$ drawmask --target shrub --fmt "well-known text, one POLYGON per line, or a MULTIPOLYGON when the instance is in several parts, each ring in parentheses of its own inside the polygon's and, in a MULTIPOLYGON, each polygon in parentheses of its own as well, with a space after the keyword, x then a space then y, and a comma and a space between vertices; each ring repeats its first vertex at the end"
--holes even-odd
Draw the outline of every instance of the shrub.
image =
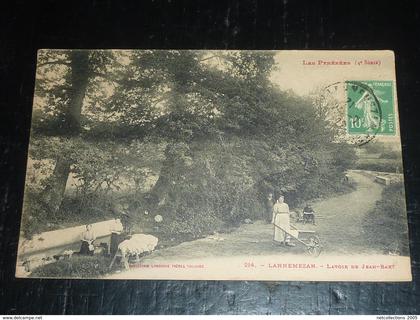
POLYGON ((163 239, 177 238, 188 239, 194 239, 204 235, 210 234, 222 228, 224 223, 219 219, 213 215, 208 213, 206 214, 195 213, 190 210, 186 210, 184 214, 177 215, 172 217, 167 217, 163 222, 160 228, 160 234, 163 239))
POLYGON ((89 194, 83 197, 76 195, 66 195, 60 207, 60 211, 55 214, 42 202, 40 193, 27 188, 25 192, 24 213, 22 217, 22 224, 21 229, 24 233, 24 236, 29 239, 35 234, 65 227, 91 223, 107 219, 111 219, 113 216, 111 209, 113 201, 112 197, 100 193, 96 194, 89 194))
POLYGON ((381 154, 380 158, 385 159, 400 159, 402 155, 401 152, 402 151, 391 150, 389 150, 381 154))
POLYGON ((369 159, 362 159, 356 162, 356 164, 355 169, 366 170, 374 171, 387 172, 396 172, 397 169, 401 171, 402 165, 402 164, 400 159, 377 159, 373 160, 369 159))
MULTIPOLYGON (((103 276, 110 272, 109 267, 112 258, 101 256, 82 256, 74 255, 72 258, 63 260, 40 266, 33 270, 30 276, 32 277, 53 278, 94 278, 103 276)), ((114 266, 113 270, 115 270, 114 266)))
POLYGON ((396 183, 384 188, 381 200, 377 201, 375 209, 368 213, 365 218, 363 227, 368 241, 373 248, 381 249, 385 252, 397 252, 403 255, 409 255, 408 240, 408 234, 405 197, 404 192, 404 185, 401 183, 396 183))

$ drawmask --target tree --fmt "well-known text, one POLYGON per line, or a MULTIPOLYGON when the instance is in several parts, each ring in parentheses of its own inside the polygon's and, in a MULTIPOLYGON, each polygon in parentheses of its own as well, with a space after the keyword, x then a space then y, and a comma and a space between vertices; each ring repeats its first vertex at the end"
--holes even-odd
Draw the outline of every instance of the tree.
MULTIPOLYGON (((63 86, 61 94, 54 94, 54 92, 42 92, 48 99, 46 103, 50 103, 54 100, 59 104, 55 111, 56 125, 59 133, 64 136, 76 136, 80 133, 81 121, 81 113, 91 73, 91 67, 89 61, 89 53, 86 51, 72 51, 64 55, 62 54, 40 54, 39 75, 54 71, 51 66, 58 66, 65 75, 67 81, 63 86), (64 67, 70 69, 64 71, 64 67)), ((55 160, 55 165, 53 173, 46 186, 42 195, 43 201, 49 210, 53 212, 57 212, 61 204, 70 170, 71 160, 65 155, 57 153, 55 160)), ((43 90, 42 81, 39 82, 38 92, 43 90)), ((40 128, 35 125, 36 130, 40 128)))
POLYGON ((107 77, 107 69, 111 62, 115 63, 111 54, 106 51, 99 51, 73 50, 69 51, 55 50, 43 50, 39 52, 32 133, 31 143, 36 145, 36 140, 40 140, 39 148, 30 155, 39 159, 53 159, 55 163, 53 172, 44 182, 45 188, 42 193, 41 198, 46 210, 50 211, 53 215, 60 209, 69 175, 80 151, 81 144, 76 142, 78 137, 83 134, 83 126, 86 122, 88 110, 82 111, 96 104, 97 100, 102 98, 98 93, 97 86, 100 79, 107 77), (49 137, 56 137, 55 141, 49 137))
POLYGON ((282 91, 269 81, 269 74, 274 67, 274 52, 148 51, 49 51, 40 55, 36 96, 40 108, 35 108, 30 157, 37 159, 53 159, 54 169, 44 183, 44 200, 56 212, 62 206, 65 188, 69 175, 78 181, 77 200, 86 211, 88 198, 100 205, 100 201, 92 196, 100 193, 118 195, 121 201, 129 202, 129 211, 140 212, 142 208, 164 217, 163 229, 168 233, 187 233, 197 236, 224 222, 234 222, 246 217, 257 218, 262 211, 261 202, 267 192, 285 192, 293 205, 304 198, 316 197, 332 186, 348 164, 339 157, 352 152, 335 142, 335 133, 328 125, 327 121, 318 115, 312 101, 282 91), (151 176, 156 177, 156 182, 146 194, 142 184, 151 176), (129 181, 131 193, 121 196, 121 184, 129 181))

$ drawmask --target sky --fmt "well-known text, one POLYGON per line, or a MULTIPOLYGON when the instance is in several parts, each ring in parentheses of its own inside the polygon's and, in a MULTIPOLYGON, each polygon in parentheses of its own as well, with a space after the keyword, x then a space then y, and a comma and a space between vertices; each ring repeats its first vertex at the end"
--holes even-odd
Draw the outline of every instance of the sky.
MULTIPOLYGON (((303 96, 318 92, 329 85, 340 81, 353 80, 396 80, 394 57, 393 51, 339 51, 321 50, 317 51, 305 50, 288 50, 286 51, 278 51, 275 56, 275 70, 272 71, 270 79, 275 84, 279 86, 281 90, 291 90, 297 94, 303 96), (319 65, 318 60, 329 61, 348 61, 351 65, 319 65), (373 61, 379 61, 381 64, 366 64, 364 60, 373 61), (303 61, 309 62, 310 61, 315 63, 315 65, 304 64, 303 61)), ((390 142, 395 144, 395 140, 399 140, 398 107, 396 89, 394 89, 394 102, 397 120, 397 136, 378 136, 376 139, 383 142, 390 142)), ((394 146, 400 147, 399 143, 394 146)))
POLYGON ((390 80, 395 78, 395 71, 393 62, 394 58, 392 52, 376 51, 329 51, 292 50, 288 51, 279 51, 275 56, 277 70, 273 71, 271 75, 271 81, 279 86, 283 90, 291 90, 300 95, 306 95, 318 87, 324 87, 337 81, 354 80, 390 80), (343 60, 351 62, 351 65, 304 65, 302 61, 313 61, 318 62, 319 59, 328 61, 333 60, 343 60), (355 65, 355 61, 366 60, 380 60, 382 65, 355 65))

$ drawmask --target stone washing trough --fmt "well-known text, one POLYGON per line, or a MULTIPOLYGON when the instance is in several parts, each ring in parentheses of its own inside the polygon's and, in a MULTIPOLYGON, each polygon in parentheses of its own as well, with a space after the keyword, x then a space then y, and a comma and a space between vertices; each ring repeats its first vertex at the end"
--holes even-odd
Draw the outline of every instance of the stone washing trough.
MULTIPOLYGON (((26 276, 27 272, 25 269, 24 263, 30 262, 32 268, 42 264, 48 259, 49 261, 54 255, 61 254, 67 250, 79 251, 81 243, 81 238, 82 234, 86 229, 86 225, 80 225, 80 226, 44 232, 33 236, 32 239, 25 239, 21 237, 19 243, 17 261, 16 276, 26 276)), ((114 225, 115 221, 112 219, 110 220, 104 221, 91 224, 96 237, 95 245, 104 242, 109 243, 111 233, 111 229, 114 225)), ((117 220, 120 230, 124 229, 121 222, 117 220)))

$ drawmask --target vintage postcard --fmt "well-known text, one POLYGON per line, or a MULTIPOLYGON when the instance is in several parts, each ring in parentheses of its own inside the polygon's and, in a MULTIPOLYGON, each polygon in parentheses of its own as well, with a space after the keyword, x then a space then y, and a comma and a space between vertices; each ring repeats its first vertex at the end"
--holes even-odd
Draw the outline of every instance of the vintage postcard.
POLYGON ((38 59, 24 201, 16 271, 16 277, 57 278, 234 280, 376 281, 411 281, 411 274, 394 59, 393 51, 237 51, 215 50, 62 50, 46 49, 38 51, 38 59))

